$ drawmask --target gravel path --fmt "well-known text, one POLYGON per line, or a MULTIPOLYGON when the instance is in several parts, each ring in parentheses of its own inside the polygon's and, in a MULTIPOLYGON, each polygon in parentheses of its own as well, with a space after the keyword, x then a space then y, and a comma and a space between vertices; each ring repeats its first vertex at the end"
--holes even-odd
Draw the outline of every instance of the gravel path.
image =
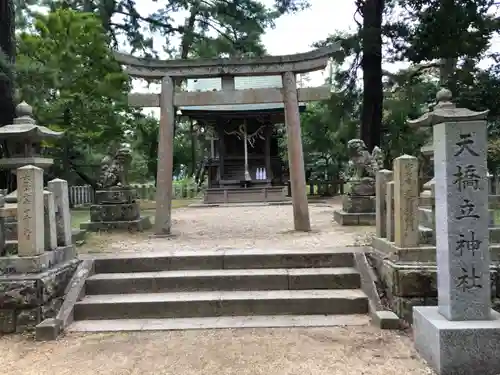
POLYGON ((55 342, 39 343, 11 336, 0 339, 0 374, 11 375, 131 375, 336 375, 416 375, 433 374, 416 355, 409 339, 394 332, 382 331, 369 326, 353 327, 274 329, 240 329, 140 333, 69 335, 55 342))
POLYGON ((173 238, 163 239, 149 239, 146 234, 131 235, 117 234, 111 235, 107 234, 100 240, 95 238, 82 248, 82 252, 127 252, 177 249, 194 250, 205 250, 221 248, 255 248, 304 249, 322 247, 349 246, 366 244, 369 238, 374 232, 374 227, 343 227, 333 221, 333 211, 341 206, 313 205, 309 206, 313 231, 309 233, 293 232, 293 213, 291 205, 278 206, 215 207, 197 208, 181 208, 173 211, 173 238))
MULTIPOLYGON (((69 334, 55 342, 38 343, 24 336, 5 336, 0 338, 0 374, 11 375, 136 375, 318 375, 328 374, 337 375, 423 375, 432 373, 416 354, 410 339, 396 332, 382 331, 370 326, 351 326, 347 327, 267 329, 239 329, 101 334, 69 334)), ((203 250, 219 248, 255 248, 306 249, 316 247, 326 247, 363 245, 373 233, 374 227, 342 227, 332 221, 333 207, 310 205, 310 214, 314 231, 310 233, 293 233, 292 206, 275 206, 216 208, 190 208, 174 210, 173 231, 177 236, 170 239, 149 239, 147 233, 133 235, 125 234, 90 236, 87 245, 81 248, 82 252, 127 252, 176 249, 203 250)))

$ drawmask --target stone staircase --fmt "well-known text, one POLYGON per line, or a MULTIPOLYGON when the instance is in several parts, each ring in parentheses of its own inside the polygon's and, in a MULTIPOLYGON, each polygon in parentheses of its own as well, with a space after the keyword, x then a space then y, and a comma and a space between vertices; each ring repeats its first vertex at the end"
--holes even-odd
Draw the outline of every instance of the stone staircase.
POLYGON ((74 306, 74 322, 68 330, 82 331, 147 330, 203 328, 250 327, 264 326, 269 327, 290 326, 364 324, 368 322, 368 299, 361 289, 360 275, 354 267, 355 263, 353 253, 345 249, 289 251, 265 250, 225 250, 205 252, 174 252, 162 255, 119 257, 96 259, 94 265, 94 273, 86 280, 84 296, 74 306))

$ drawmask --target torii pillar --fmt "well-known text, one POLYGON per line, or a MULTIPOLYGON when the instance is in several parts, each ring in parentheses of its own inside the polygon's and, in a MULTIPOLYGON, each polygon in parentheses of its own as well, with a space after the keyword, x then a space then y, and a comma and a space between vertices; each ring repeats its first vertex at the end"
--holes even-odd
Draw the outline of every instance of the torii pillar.
POLYGON ((283 95, 285 111, 285 118, 287 133, 287 143, 291 188, 293 205, 294 227, 296 231, 310 231, 311 227, 309 214, 304 164, 303 150, 301 136, 300 116, 295 73, 291 72, 282 73, 283 95))

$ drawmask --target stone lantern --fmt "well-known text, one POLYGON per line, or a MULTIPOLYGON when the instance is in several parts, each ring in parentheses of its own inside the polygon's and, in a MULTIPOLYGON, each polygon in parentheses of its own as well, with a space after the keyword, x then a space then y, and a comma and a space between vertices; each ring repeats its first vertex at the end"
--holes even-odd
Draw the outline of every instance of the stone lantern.
MULTIPOLYGON (((455 104, 452 101, 452 94, 450 90, 443 88, 436 94, 436 99, 437 103, 433 109, 415 120, 408 120, 408 124, 415 128, 426 128, 432 130, 432 128, 435 124, 446 122, 452 122, 469 121, 484 120, 489 112, 488 110, 478 112, 463 108, 457 108, 455 104)), ((434 141, 432 138, 432 131, 431 132, 431 138, 429 142, 421 148, 421 152, 432 161, 434 153, 434 141)), ((424 185, 424 190, 421 195, 422 197, 427 198, 433 197, 433 187, 435 183, 434 177, 424 185)))
MULTIPOLYGON (((17 168, 28 165, 33 165, 40 168, 45 169, 53 164, 53 159, 42 156, 42 141, 49 139, 61 138, 63 132, 54 131, 44 126, 37 125, 33 117, 32 107, 25 102, 21 102, 16 108, 16 117, 13 123, 0 128, 0 140, 4 141, 7 149, 7 153, 5 153, 3 158, 0 158, 0 168, 10 169, 15 175, 17 168)), ((17 203, 17 190, 9 194, 5 197, 5 201, 9 203, 17 203)))

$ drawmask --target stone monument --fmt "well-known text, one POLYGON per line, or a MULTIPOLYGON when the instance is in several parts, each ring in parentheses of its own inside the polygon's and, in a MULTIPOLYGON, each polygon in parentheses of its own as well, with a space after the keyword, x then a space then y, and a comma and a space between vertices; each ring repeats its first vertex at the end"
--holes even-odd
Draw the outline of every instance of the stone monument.
POLYGON ((441 375, 495 375, 500 373, 500 314, 491 309, 490 263, 488 222, 488 187, 486 157, 487 147, 486 111, 476 112, 457 108, 452 104, 450 90, 441 90, 438 96, 440 102, 447 104, 425 115, 427 121, 433 125, 435 183, 436 247, 438 294, 438 306, 414 307, 413 315, 415 347, 425 360, 441 375))
MULTIPOLYGON (((43 169, 50 167, 53 163, 53 159, 43 155, 42 141, 60 138, 64 132, 56 132, 44 126, 37 125, 33 117, 33 109, 26 102, 22 102, 16 108, 16 117, 12 124, 0 128, 0 139, 5 142, 7 150, 7 155, 0 159, 0 168, 9 169, 15 174, 18 168, 23 166, 30 165, 43 169)), ((17 201, 17 189, 5 196, 5 237, 7 241, 7 251, 14 254, 17 250, 17 220, 15 216, 9 214, 16 211, 17 201)), ((52 205, 53 198, 47 195, 45 207, 49 209, 52 205)), ((47 227, 50 225, 49 217, 52 213, 46 212, 47 227)), ((53 246, 48 239, 46 246, 53 246)), ((47 238, 50 239, 49 232, 47 238)))
POLYGON ((380 147, 375 147, 370 155, 363 140, 357 139, 353 139, 348 142, 348 152, 350 158, 347 171, 344 176, 350 186, 350 190, 347 194, 343 196, 342 205, 342 210, 333 212, 335 221, 342 225, 374 225, 376 220, 376 206, 375 197, 376 193, 375 178, 378 171, 382 168, 383 162, 383 156, 380 147))
POLYGON ((113 158, 105 157, 102 162, 101 169, 101 177, 99 183, 99 189, 95 193, 95 204, 91 205, 90 210, 90 221, 80 225, 81 229, 92 231, 125 230, 132 231, 142 231, 152 227, 149 217, 142 217, 140 214, 140 207, 137 197, 136 190, 129 185, 127 179, 127 171, 130 160, 130 149, 125 146, 119 149, 113 158))

